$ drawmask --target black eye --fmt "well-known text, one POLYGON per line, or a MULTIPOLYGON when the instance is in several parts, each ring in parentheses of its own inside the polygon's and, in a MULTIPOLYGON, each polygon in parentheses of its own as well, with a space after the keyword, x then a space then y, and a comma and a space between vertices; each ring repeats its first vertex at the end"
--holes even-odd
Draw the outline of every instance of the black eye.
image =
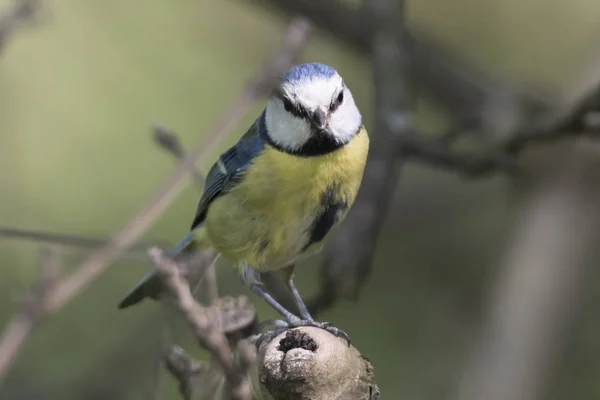
POLYGON ((284 97, 283 100, 284 107, 287 112, 291 112, 294 107, 291 101, 286 97, 284 97))
POLYGON ((340 106, 344 99, 344 90, 342 89, 338 95, 332 103, 330 107, 330 111, 334 111, 340 106))

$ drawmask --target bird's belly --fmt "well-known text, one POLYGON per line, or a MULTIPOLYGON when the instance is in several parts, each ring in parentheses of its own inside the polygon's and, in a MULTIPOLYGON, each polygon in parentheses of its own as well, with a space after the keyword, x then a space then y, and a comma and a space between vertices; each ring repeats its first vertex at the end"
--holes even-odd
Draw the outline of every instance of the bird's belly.
POLYGON ((311 227, 314 222, 319 210, 307 213, 298 212, 294 214, 286 202, 271 208, 267 212, 259 207, 254 207, 241 201, 233 195, 218 199, 213 203, 205 221, 207 234, 214 247, 227 259, 237 265, 249 265, 262 272, 281 268, 317 251, 319 247, 319 242, 307 247, 311 227))

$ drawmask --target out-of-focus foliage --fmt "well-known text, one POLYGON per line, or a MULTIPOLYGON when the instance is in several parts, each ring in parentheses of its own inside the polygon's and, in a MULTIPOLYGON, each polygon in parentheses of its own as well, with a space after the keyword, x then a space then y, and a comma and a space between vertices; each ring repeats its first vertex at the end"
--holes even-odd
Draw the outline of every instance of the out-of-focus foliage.
MULTIPOLYGON (((149 126, 159 121, 180 134, 187 147, 196 142, 278 43, 285 22, 267 11, 241 1, 65 0, 45 2, 45 24, 33 29, 19 31, 0 56, 0 224, 55 231, 102 235, 117 231, 172 170, 173 162, 149 140, 149 126)), ((354 342, 373 362, 383 395, 390 398, 442 399, 457 377, 480 315, 482 298, 497 263, 511 215, 506 182, 499 179, 467 184, 451 175, 410 166, 405 170, 376 258, 374 271, 358 304, 342 304, 322 317, 350 333, 354 342)), ((146 399, 157 388, 166 397, 176 397, 174 382, 158 369, 156 361, 164 338, 162 309, 152 302, 119 313, 115 303, 149 266, 123 263, 115 265, 78 299, 36 331, 1 391, 0 398, 91 399, 146 399)), ((541 0, 490 2, 470 0, 445 1, 409 1, 409 23, 425 28, 492 71, 564 85, 598 43, 600 6, 588 1, 541 0)), ((597 324, 589 324, 569 361, 576 371, 557 383, 556 398, 593 398, 599 394, 600 344, 597 324)), ((318 60, 335 66, 352 88, 369 124, 371 80, 367 61, 349 52, 347 47, 316 34, 303 60, 318 60)), ((35 245, 0 241, 0 322, 9 318, 11 291, 35 280, 37 255, 35 245)), ((175 241, 186 232, 197 201, 197 188, 190 186, 145 238, 175 241)), ((313 260, 297 272, 300 289, 308 296, 315 290, 316 264, 313 260)), ((234 272, 222 264, 223 291, 242 291, 234 272)), ((433 126, 434 118, 429 110, 419 110, 424 124, 433 126)), ((67 267, 83 257, 78 251, 67 252, 67 267)), ((273 315, 261 303, 257 303, 263 316, 273 315)), ((239 133, 254 119, 251 114, 239 133)), ((232 136, 223 147, 237 140, 232 136)))

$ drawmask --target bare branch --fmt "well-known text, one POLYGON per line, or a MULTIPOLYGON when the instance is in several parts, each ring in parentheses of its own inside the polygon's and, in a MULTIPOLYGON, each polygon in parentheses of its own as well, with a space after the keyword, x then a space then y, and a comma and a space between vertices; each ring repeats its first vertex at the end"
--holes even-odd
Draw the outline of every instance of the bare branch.
POLYGON ((216 266, 217 258, 207 269, 204 275, 204 286, 207 298, 210 304, 214 304, 218 299, 218 284, 216 274, 216 266))
MULTIPOLYGON (((185 158, 186 152, 177 134, 174 132, 162 126, 156 126, 153 131, 153 138, 158 145, 172 155, 180 162, 185 158)), ((210 266, 206 270, 203 275, 203 281, 206 295, 212 305, 218 300, 218 285, 216 277, 215 265, 217 261, 217 257, 210 266)), ((203 190, 205 177, 199 169, 195 168, 192 171, 192 176, 201 192, 203 190)))
POLYGON ((488 176, 493 173, 503 172, 516 173, 516 158, 527 145, 537 142, 548 142, 557 140, 567 137, 591 137, 596 138, 600 136, 600 128, 595 118, 600 108, 600 77, 597 72, 600 60, 594 60, 579 77, 579 82, 575 83, 570 93, 566 93, 560 103, 531 122, 517 128, 505 138, 501 138, 498 144, 494 144, 484 151, 475 152, 455 152, 429 136, 422 134, 405 135, 401 148, 416 161, 458 172, 465 176, 476 178, 488 176))
MULTIPOLYGON (((163 126, 155 126, 153 129, 153 139, 160 147, 175 157, 175 159, 181 162, 185 159, 186 153, 176 133, 163 126)), ((197 167, 194 167, 191 172, 193 178, 200 188, 202 188, 204 184, 204 176, 197 167)))
POLYGON ((179 383, 179 390, 184 400, 216 399, 223 381, 221 371, 213 365, 208 363, 192 359, 186 354, 184 350, 177 346, 173 346, 164 357, 165 366, 179 383))
POLYGON ((399 176, 399 169, 397 165, 398 149, 404 137, 411 134, 412 126, 412 119, 409 107, 408 66, 403 55, 402 41, 404 5, 402 1, 390 0, 372 0, 367 3, 370 18, 376 20, 380 30, 372 35, 373 43, 373 78, 375 90, 374 112, 376 117, 367 164, 364 172, 363 183, 355 203, 341 227, 326 246, 321 271, 321 288, 317 297, 310 302, 311 312, 316 313, 330 306, 337 296, 356 297, 369 271, 379 233, 399 176))
MULTIPOLYGON (((79 235, 65 234, 52 232, 40 231, 9 227, 0 227, 0 238, 29 241, 36 243, 43 243, 55 245, 79 247, 87 249, 92 249, 104 246, 108 243, 108 238, 102 238, 79 235)), ((147 261, 147 250, 153 245, 159 245, 162 247, 170 247, 167 241, 161 241, 152 245, 144 243, 137 243, 131 246, 128 253, 135 253, 138 255, 144 255, 143 259, 147 261)))
MULTIPOLYGON (((401 34, 400 42, 403 46, 405 53, 404 59, 409 63, 411 79, 413 79, 453 114, 475 126, 483 125, 485 110, 495 101, 499 92, 504 92, 509 85, 502 79, 491 77, 473 63, 427 35, 424 31, 413 26, 401 34)), ((317 26, 364 53, 371 54, 372 40, 379 30, 379 22, 376 17, 370 16, 360 7, 350 7, 337 0, 254 0, 260 3, 275 7, 288 13, 305 15, 317 26)), ((537 90, 531 88, 526 91, 522 90, 514 95, 525 109, 525 114, 535 114, 550 105, 546 96, 537 90)))
POLYGON ((0 385, 2 384, 6 375, 9 371, 24 343, 28 340, 36 324, 35 320, 25 313, 20 312, 14 315, 8 322, 4 329, 0 338, 0 385))
POLYGON ((20 350, 31 334, 35 326, 47 315, 46 303, 48 295, 57 281, 62 267, 62 262, 61 258, 57 252, 52 250, 43 249, 41 253, 41 263, 40 278, 38 283, 33 291, 25 294, 21 300, 20 309, 8 322, 4 330, 0 339, 0 387, 9 370, 16 359, 20 350))
MULTIPOLYGON (((225 381, 223 370, 219 364, 214 362, 219 357, 213 357, 213 362, 203 362, 190 359, 181 348, 174 346, 167 353, 164 358, 166 367, 179 383, 180 392, 185 400, 210 400, 230 398, 232 387, 224 385, 225 381)), ((219 299, 212 306, 217 308, 223 325, 223 332, 226 336, 230 344, 230 348, 235 348, 236 370, 242 379, 248 379, 255 362, 256 354, 255 348, 243 339, 256 331, 257 325, 257 313, 248 298, 243 295, 236 298, 227 297, 219 299)), ((204 339, 199 341, 204 347, 204 339)), ((193 326, 194 331, 200 328, 193 326)))
POLYGON ((41 7, 41 0, 15 0, 14 5, 10 7, 0 15, 0 52, 8 39, 19 25, 24 23, 33 21, 37 15, 37 13, 41 7))
MULTIPOLYGON (((172 155, 180 162, 184 159, 186 153, 177 134, 174 132, 162 126, 156 126, 153 131, 153 138, 158 145, 172 155)), ((216 277, 215 264, 217 261, 217 257, 213 262, 206 270, 203 275, 203 281, 206 295, 212 305, 218 300, 218 285, 216 277)), ((195 167, 192 171, 193 179, 197 184, 199 189, 202 191, 204 187, 204 176, 200 170, 195 167)))
POLYGON ((201 344, 211 350, 216 356, 219 361, 232 385, 237 386, 241 380, 233 366, 233 356, 226 339, 221 326, 221 319, 217 309, 213 307, 204 308, 194 300, 186 280, 182 276, 176 263, 164 256, 161 250, 154 248, 150 254, 158 271, 167 283, 168 287, 175 296, 175 304, 185 316, 186 319, 194 330, 197 337, 201 344))
MULTIPOLYGON (((248 369, 242 370, 235 365, 233 354, 223 328, 223 320, 221 310, 218 306, 203 307, 194 300, 187 281, 174 261, 165 257, 160 249, 154 248, 150 253, 158 272, 166 283, 168 288, 175 297, 174 305, 183 313, 187 322, 193 329, 200 344, 210 350, 221 367, 231 389, 233 399, 252 399, 252 387, 248 369)), ((204 264, 211 263, 207 259, 204 264)))

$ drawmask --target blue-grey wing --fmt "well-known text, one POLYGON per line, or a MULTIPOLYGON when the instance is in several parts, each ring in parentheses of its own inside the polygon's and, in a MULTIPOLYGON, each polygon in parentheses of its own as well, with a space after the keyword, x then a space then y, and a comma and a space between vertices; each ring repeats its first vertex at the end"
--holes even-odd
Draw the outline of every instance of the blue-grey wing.
POLYGON ((203 194, 199 202, 195 217, 191 227, 192 230, 196 228, 203 223, 208 209, 210 205, 215 199, 224 194, 237 184, 243 177, 246 171, 251 164, 253 159, 261 152, 265 144, 258 133, 259 125, 257 120, 248 130, 235 145, 222 154, 209 171, 207 175, 203 194))

